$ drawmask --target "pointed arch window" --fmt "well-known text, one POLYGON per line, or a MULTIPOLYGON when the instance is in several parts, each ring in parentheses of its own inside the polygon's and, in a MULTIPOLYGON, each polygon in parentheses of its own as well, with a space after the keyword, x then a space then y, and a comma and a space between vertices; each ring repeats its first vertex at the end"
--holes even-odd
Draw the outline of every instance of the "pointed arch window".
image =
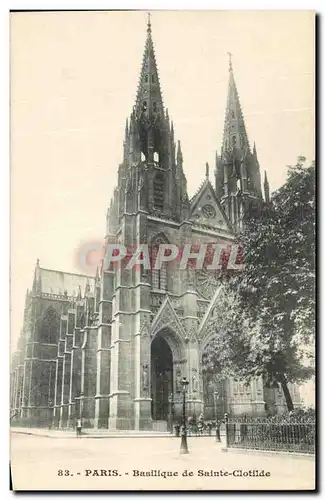
POLYGON ((60 325, 60 321, 58 312, 52 307, 48 307, 45 312, 40 322, 40 326, 39 337, 40 342, 50 344, 56 344, 58 340, 59 331, 60 325))

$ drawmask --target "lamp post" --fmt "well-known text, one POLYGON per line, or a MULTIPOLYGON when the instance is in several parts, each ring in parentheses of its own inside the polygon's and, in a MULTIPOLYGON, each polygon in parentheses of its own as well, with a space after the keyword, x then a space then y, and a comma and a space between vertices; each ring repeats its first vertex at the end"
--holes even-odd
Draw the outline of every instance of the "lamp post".
POLYGON ((219 394, 218 390, 215 390, 214 393, 214 409, 216 425, 216 442, 221 442, 220 435, 220 425, 218 417, 217 404, 217 402, 219 398, 219 394))
POLYGON ((82 420, 83 414, 83 398, 84 394, 82 391, 80 394, 80 399, 79 412, 79 416, 80 420, 82 420))
POLYGON ((79 407, 79 421, 80 419, 82 424, 83 413, 84 407, 83 409, 84 403, 84 393, 82 392, 80 392, 79 407))
POLYGON ((181 433, 181 442, 180 453, 183 454, 187 454, 189 453, 187 443, 186 419, 186 407, 185 409, 186 396, 187 388, 189 384, 189 381, 185 378, 187 377, 183 377, 182 382, 181 380, 183 395, 183 423, 181 433))
POLYGON ((50 431, 52 429, 53 421, 53 403, 50 399, 48 402, 49 414, 49 427, 50 431))
POLYGON ((168 397, 169 407, 169 416, 168 420, 169 426, 169 430, 172 434, 173 432, 173 397, 173 393, 170 393, 168 397))

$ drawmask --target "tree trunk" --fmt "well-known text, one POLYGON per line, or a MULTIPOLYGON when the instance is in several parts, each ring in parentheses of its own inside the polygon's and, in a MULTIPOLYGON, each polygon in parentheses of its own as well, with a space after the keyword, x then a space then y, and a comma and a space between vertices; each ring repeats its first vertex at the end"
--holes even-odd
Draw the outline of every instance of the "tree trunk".
POLYGON ((284 394, 288 411, 292 411, 294 410, 294 406, 292 400, 291 395, 288 388, 287 382, 284 375, 281 375, 279 379, 280 379, 281 386, 284 394))

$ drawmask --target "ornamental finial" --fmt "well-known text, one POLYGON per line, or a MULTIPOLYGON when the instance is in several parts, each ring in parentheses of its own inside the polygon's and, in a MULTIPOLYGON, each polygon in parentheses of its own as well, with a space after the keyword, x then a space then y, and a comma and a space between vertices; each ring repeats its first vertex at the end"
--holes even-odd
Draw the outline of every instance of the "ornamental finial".
POLYGON ((232 54, 231 52, 227 52, 227 53, 229 57, 229 71, 232 71, 233 67, 232 69, 232 54))

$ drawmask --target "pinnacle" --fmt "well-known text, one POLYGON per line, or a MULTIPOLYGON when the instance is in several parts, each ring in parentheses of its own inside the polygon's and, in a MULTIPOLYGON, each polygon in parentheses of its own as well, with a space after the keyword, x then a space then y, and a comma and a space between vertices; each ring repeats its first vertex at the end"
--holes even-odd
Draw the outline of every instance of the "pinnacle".
POLYGON ((151 24, 149 15, 147 26, 147 32, 145 45, 139 79, 137 89, 136 102, 135 106, 137 114, 141 114, 143 110, 143 103, 146 103, 145 108, 148 116, 156 111, 163 112, 163 102, 160 87, 160 81, 158 73, 152 36, 151 24))

